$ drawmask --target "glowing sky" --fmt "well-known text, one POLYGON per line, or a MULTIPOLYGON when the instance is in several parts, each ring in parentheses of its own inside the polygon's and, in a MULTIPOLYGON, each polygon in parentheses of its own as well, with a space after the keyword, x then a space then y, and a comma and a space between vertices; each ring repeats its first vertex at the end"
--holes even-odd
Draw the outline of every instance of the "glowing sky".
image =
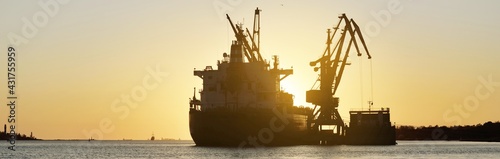
MULTIPOLYGON (((14 45, 18 50, 18 92, 19 100, 17 125, 21 133, 33 132, 36 137, 47 139, 86 139, 89 133, 100 139, 147 139, 154 133, 156 137, 190 139, 188 124, 188 99, 193 95, 193 87, 201 87, 201 79, 192 75, 193 68, 201 69, 208 65, 215 66, 225 52, 229 52, 230 43, 234 36, 223 14, 228 12, 233 20, 251 26, 255 7, 261 8, 261 51, 264 58, 271 59, 272 55, 279 55, 281 68, 294 68, 294 74, 283 81, 282 88, 295 95, 295 105, 312 106, 305 102, 305 91, 311 88, 317 76, 308 63, 318 58, 325 48, 326 30, 336 24, 340 13, 345 13, 356 21, 369 41, 368 47, 373 57, 371 65, 365 56, 360 59, 352 54, 349 60, 353 65, 347 67, 338 94, 341 103, 340 112, 344 119, 351 108, 367 107, 366 101, 371 100, 370 64, 373 71, 373 99, 376 107, 391 107, 392 121, 399 125, 439 125, 474 124, 500 120, 500 44, 500 13, 498 1, 413 1, 409 0, 317 1, 252 1, 224 0, 192 1, 136 0, 124 1, 118 0, 58 1, 54 0, 22 1, 0 0, 0 49, 4 52, 1 57, 0 82, 6 85, 6 60, 7 46, 14 45), (11 40, 14 35, 22 37, 21 41, 11 40)), ((0 123, 7 123, 7 107, 0 107, 0 123)), ((7 89, 1 88, 1 102, 6 103, 7 89)))

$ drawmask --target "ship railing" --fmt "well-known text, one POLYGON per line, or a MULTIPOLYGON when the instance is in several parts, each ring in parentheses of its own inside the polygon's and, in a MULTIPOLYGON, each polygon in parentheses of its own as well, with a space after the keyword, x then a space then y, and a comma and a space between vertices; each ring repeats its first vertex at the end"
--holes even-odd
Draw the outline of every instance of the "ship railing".
POLYGON ((192 110, 201 111, 201 101, 196 99, 190 99, 190 109, 192 110))
POLYGON ((389 112, 390 110, 390 108, 386 108, 383 107, 379 108, 351 108, 350 111, 353 112, 389 112))

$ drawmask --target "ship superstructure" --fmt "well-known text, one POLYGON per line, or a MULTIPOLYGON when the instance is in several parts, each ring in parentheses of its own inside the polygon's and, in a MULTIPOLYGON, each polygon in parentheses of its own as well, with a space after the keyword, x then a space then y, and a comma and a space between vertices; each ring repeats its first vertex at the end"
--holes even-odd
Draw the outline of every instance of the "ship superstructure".
POLYGON ((255 11, 255 19, 256 23, 253 34, 245 34, 241 24, 234 25, 227 14, 227 17, 235 34, 237 39, 232 42, 230 54, 224 53, 222 61, 218 61, 217 69, 212 68, 212 66, 208 66, 203 70, 195 70, 194 75, 203 79, 203 88, 200 92, 201 98, 200 106, 202 111, 219 108, 236 109, 245 107, 252 108, 266 108, 271 109, 277 106, 289 106, 293 105, 292 99, 291 95, 282 91, 280 87, 280 81, 289 75, 293 74, 293 69, 278 69, 278 57, 274 56, 273 68, 271 68, 269 63, 262 59, 259 47, 259 41, 255 42, 259 36, 260 27, 259 22, 259 9, 255 11))
POLYGON ((217 70, 208 65, 204 70, 195 70, 193 74, 203 79, 203 89, 200 90, 201 99, 200 106, 200 111, 208 111, 212 109, 225 108, 229 109, 248 108, 266 108, 271 109, 277 106, 289 106, 293 105, 291 95, 280 90, 280 75, 288 75, 294 72, 290 69, 277 69, 277 56, 275 59, 275 68, 269 70, 269 64, 262 61, 245 62, 242 56, 243 52, 243 47, 241 41, 233 41, 231 48, 231 53, 223 55, 224 59, 217 64, 217 70))

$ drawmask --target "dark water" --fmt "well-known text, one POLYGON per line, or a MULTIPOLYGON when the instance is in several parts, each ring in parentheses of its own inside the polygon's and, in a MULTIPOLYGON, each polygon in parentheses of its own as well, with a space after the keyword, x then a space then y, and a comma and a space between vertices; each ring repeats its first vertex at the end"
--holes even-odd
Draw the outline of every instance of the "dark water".
POLYGON ((462 158, 500 158, 500 143, 441 141, 398 141, 399 145, 393 146, 310 146, 306 145, 302 146, 277 147, 255 148, 244 148, 244 149, 232 148, 196 147, 192 141, 94 141, 90 142, 86 141, 18 141, 16 145, 17 151, 11 151, 7 149, 8 143, 3 141, 0 145, 0 158, 45 158, 49 159, 58 158, 243 158, 352 158, 451 158, 455 159, 462 158))

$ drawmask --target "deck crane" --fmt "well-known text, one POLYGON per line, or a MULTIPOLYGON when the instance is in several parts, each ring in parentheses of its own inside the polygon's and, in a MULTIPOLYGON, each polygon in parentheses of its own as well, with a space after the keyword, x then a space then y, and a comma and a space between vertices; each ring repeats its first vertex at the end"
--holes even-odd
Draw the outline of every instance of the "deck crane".
MULTIPOLYGON (((255 9, 253 28, 252 34, 247 27, 244 31, 242 24, 234 24, 227 13, 226 16, 228 20, 236 38, 238 43, 242 45, 244 49, 243 48, 244 55, 248 61, 248 63, 252 63, 261 66, 263 71, 265 69, 270 69, 271 72, 273 77, 271 77, 276 79, 275 86, 279 86, 281 81, 293 73, 293 69, 279 69, 278 67, 279 61, 276 55, 273 56, 273 67, 271 70, 270 68, 270 64, 268 63, 262 58, 260 50, 260 14, 261 10, 258 8, 255 9)), ((276 91, 280 91, 280 87, 276 87, 276 91)))
POLYGON ((249 62, 258 62, 258 61, 262 62, 264 61, 260 53, 260 10, 257 8, 255 11, 254 20, 253 33, 251 34, 247 27, 246 30, 247 32, 246 35, 243 29, 241 24, 237 24, 235 26, 227 13, 226 16, 231 26, 237 40, 243 42, 245 55, 249 62), (248 35, 249 39, 248 41, 247 37, 248 35))
POLYGON ((355 37, 358 37, 364 48, 369 59, 372 59, 358 25, 354 21, 353 19, 348 19, 346 15, 343 14, 339 16, 340 22, 334 27, 333 35, 330 29, 327 30, 327 46, 322 56, 317 60, 311 62, 310 64, 314 69, 316 71, 320 70, 320 75, 318 81, 320 81, 320 85, 319 90, 310 90, 306 92, 306 101, 315 105, 313 112, 308 121, 308 125, 310 129, 319 132, 319 139, 321 143, 328 144, 341 144, 345 134, 345 125, 338 111, 339 102, 339 98, 334 96, 337 90, 341 81, 345 66, 348 65, 347 60, 351 47, 354 44, 358 56, 362 56, 355 37), (333 49, 331 48, 332 42, 335 37, 342 22, 345 23, 343 28, 340 32, 340 37, 333 49), (323 126, 329 126, 330 130, 323 130, 323 126), (348 43, 345 51, 343 50, 345 43, 348 43), (320 67, 316 67, 319 62, 320 67))

